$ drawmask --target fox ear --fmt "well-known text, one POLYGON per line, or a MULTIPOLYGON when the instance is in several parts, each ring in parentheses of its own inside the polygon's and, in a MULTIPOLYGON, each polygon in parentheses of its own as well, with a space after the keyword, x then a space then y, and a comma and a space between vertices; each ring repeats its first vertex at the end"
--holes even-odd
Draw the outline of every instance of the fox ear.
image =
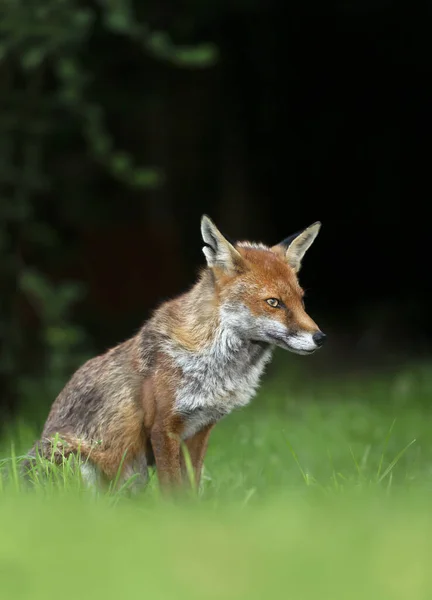
POLYGON ((286 260, 296 273, 299 272, 303 258, 306 252, 312 244, 317 236, 321 227, 321 222, 316 222, 302 231, 294 234, 290 236, 271 249, 275 251, 283 254, 286 260))
POLYGON ((203 248, 203 252, 206 258, 208 266, 212 268, 218 268, 226 272, 233 273, 238 269, 242 261, 242 257, 234 247, 222 234, 208 216, 203 215, 201 221, 201 230, 203 241, 207 244, 203 248))

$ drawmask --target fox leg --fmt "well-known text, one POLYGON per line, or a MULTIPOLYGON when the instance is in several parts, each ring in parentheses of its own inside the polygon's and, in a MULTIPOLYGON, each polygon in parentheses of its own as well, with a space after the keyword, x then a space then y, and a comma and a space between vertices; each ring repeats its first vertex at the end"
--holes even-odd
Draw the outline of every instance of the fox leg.
POLYGON ((131 463, 125 466, 119 485, 125 483, 129 478, 133 477, 129 487, 130 491, 134 494, 140 491, 148 483, 148 470, 147 459, 144 451, 141 451, 133 460, 131 463))
MULTIPOLYGON (((210 433, 213 427, 213 424, 206 426, 200 431, 190 438, 185 441, 185 443, 191 462, 194 473, 195 483, 197 489, 199 488, 202 470, 204 459, 208 444, 210 433)), ((188 476, 184 457, 182 453, 182 458, 181 462, 183 478, 187 482, 188 476)))
POLYGON ((178 487, 182 482, 180 462, 180 439, 174 430, 156 426, 151 433, 151 442, 154 455, 159 480, 161 487, 165 490, 171 487, 178 487))

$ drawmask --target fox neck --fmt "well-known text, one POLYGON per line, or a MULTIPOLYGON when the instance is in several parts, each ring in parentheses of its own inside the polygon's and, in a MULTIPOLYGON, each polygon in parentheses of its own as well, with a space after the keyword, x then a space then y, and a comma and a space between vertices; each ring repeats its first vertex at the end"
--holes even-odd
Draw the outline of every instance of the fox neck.
POLYGON ((212 272, 208 269, 204 269, 199 280, 191 290, 173 302, 170 311, 168 327, 170 338, 174 346, 189 353, 204 354, 211 350, 223 355, 238 351, 242 348, 251 350, 252 354, 258 354, 270 348, 267 344, 244 339, 239 336, 229 320, 224 316, 224 312, 221 308, 212 272))
POLYGON ((266 344, 243 339, 231 320, 225 317, 223 309, 221 310, 214 284, 209 273, 204 273, 198 283, 186 294, 163 307, 159 315, 163 323, 163 336, 162 349, 183 372, 176 391, 175 408, 179 413, 188 414, 198 409, 204 412, 197 421, 188 426, 186 436, 192 435, 197 427, 209 422, 214 422, 235 408, 247 404, 256 391, 262 373, 266 364, 271 357, 273 347, 266 344))

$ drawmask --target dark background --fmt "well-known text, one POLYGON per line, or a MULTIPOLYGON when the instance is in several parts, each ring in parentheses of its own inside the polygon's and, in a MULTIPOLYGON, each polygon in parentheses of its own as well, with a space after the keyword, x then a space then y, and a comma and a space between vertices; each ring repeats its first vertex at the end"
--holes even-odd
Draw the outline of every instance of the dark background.
POLYGON ((208 213, 229 237, 273 243, 319 219, 324 226, 305 260, 300 282, 306 287, 308 310, 330 337, 323 365, 337 372, 342 364, 380 366, 428 354, 431 339, 429 269, 431 165, 431 9, 429 4, 357 0, 342 3, 317 1, 290 4, 260 0, 241 1, 113 3, 111 12, 101 3, 67 1, 64 5, 44 0, 45 14, 15 2, 4 11, 0 66, 0 254, 2 274, 1 313, 1 419, 25 406, 48 405, 73 370, 85 358, 133 334, 155 305, 189 287, 203 261, 199 225, 201 214, 208 213))

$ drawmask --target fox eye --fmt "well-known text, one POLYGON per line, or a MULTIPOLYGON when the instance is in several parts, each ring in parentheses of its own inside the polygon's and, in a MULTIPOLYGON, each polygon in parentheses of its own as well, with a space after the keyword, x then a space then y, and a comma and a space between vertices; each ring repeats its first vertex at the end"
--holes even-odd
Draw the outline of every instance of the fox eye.
POLYGON ((281 303, 278 299, 274 298, 270 298, 265 301, 272 307, 275 308, 281 308, 281 303))

